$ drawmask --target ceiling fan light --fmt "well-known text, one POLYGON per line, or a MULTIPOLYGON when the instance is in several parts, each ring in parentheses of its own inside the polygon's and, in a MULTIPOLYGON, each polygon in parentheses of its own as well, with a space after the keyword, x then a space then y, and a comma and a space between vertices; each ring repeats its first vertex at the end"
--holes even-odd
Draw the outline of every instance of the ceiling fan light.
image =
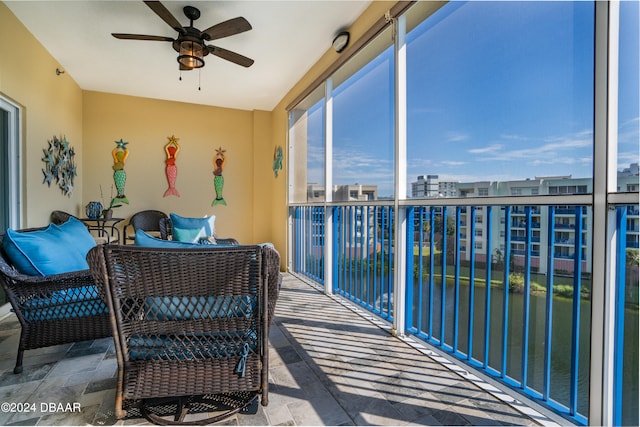
POLYGON ((203 59, 203 47, 201 44, 191 41, 183 41, 180 45, 180 54, 176 60, 186 69, 192 69, 204 67, 205 63, 203 59))

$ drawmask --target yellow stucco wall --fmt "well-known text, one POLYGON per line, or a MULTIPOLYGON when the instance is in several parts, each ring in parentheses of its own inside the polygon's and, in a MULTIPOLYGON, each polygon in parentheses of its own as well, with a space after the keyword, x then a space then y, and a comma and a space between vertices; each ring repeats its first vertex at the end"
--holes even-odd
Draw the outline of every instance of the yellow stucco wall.
POLYGON ((56 75, 56 70, 60 65, 16 18, 4 3, 0 3, 0 94, 21 107, 23 124, 22 160, 12 159, 22 162, 22 211, 21 226, 26 227, 48 224, 50 212, 57 209, 70 211, 82 202, 82 177, 85 171, 82 164, 83 153, 82 91, 69 74, 56 75), (55 136, 65 136, 75 150, 75 157, 78 175, 75 180, 75 187, 70 197, 65 196, 55 183, 49 187, 43 184, 43 150, 49 146, 47 142, 55 136))
POLYGON ((113 182, 112 151, 116 146, 115 141, 121 138, 128 143, 129 154, 125 168, 127 174, 126 195, 131 203, 116 209, 115 216, 126 218, 139 210, 154 209, 194 217, 216 214, 216 227, 220 236, 234 237, 243 243, 258 243, 270 239, 268 234, 254 232, 254 195, 265 191, 255 186, 269 187, 269 179, 259 178, 261 146, 268 145, 269 139, 264 137, 270 127, 270 113, 229 109, 96 92, 85 91, 83 96, 84 154, 84 167, 92 172, 84 176, 83 202, 100 199, 100 185, 107 204, 113 182), (176 162, 178 173, 176 185, 181 197, 163 195, 168 186, 165 171, 165 156, 164 146, 172 135, 179 138, 180 149, 176 162), (212 205, 215 195, 213 183, 214 157, 219 147, 225 150, 227 160, 223 171, 224 183, 223 194, 228 206, 212 205))

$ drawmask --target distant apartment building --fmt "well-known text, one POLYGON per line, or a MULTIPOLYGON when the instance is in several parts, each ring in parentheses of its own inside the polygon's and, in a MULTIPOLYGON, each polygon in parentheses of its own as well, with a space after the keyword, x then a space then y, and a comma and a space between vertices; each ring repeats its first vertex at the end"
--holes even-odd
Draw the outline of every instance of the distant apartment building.
POLYGON ((323 184, 313 183, 309 183, 307 186, 307 202, 320 202, 325 200, 325 189, 323 184))
POLYGON ((440 181, 438 175, 420 175, 416 182, 411 183, 411 198, 426 198, 449 197, 458 197, 457 188, 457 183, 448 181, 440 181))
POLYGON ((378 199, 377 189, 377 185, 347 184, 349 185, 335 185, 333 188, 333 201, 369 201, 378 199))
MULTIPOLYGON (((377 185, 346 184, 344 185, 333 185, 333 201, 369 201, 378 199, 378 189, 377 185)), ((309 183, 307 186, 307 202, 318 202, 325 201, 325 190, 324 185, 315 183, 309 183)))
MULTIPOLYGON (((474 246, 476 260, 483 261, 498 254, 505 255, 505 233, 510 232, 510 252, 516 265, 523 265, 526 252, 527 238, 529 239, 531 268, 545 274, 547 267, 548 252, 552 247, 554 262, 553 270, 573 272, 576 249, 580 252, 583 272, 590 272, 592 254, 587 248, 591 247, 592 213, 591 208, 557 205, 552 208, 551 216, 547 207, 532 206, 528 208, 523 206, 511 207, 508 212, 504 207, 491 209, 491 241, 501 243, 492 246, 492 254, 487 254, 487 240, 488 220, 486 207, 462 207, 460 221, 461 255, 469 258, 471 245, 474 246), (526 221, 528 214, 531 218, 529 227, 526 221), (576 242, 580 242, 580 248, 576 248, 576 242), (577 226, 576 221, 581 222, 581 227, 577 226), (507 227, 507 216, 510 222, 507 227), (550 246, 549 239, 553 240, 550 246)), ((454 194, 459 197, 550 195, 565 194, 589 194, 592 190, 592 180, 588 178, 573 178, 569 176, 552 176, 521 180, 495 182, 485 181, 463 183, 457 182, 454 189, 448 187, 448 194, 454 194)), ((639 245, 640 217, 637 206, 627 209, 627 247, 638 249, 639 245)), ((633 164, 618 173, 618 183, 619 191, 638 191, 639 177, 637 164, 633 164)), ((413 198, 425 198, 436 197, 428 192, 422 193, 422 189, 435 188, 435 183, 441 184, 437 175, 422 175, 411 185, 413 198)), ((449 215, 455 214, 449 210, 449 215)))

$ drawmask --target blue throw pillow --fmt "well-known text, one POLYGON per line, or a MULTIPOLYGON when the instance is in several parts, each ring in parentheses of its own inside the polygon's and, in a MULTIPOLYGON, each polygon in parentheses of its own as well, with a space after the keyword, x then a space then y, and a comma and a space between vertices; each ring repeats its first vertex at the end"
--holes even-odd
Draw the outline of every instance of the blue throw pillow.
POLYGON ((173 240, 184 242, 197 243, 201 237, 214 236, 215 234, 215 215, 201 218, 189 218, 180 216, 174 213, 170 213, 173 240))
POLYGON ((146 233, 142 230, 138 229, 135 236, 135 245, 144 247, 165 248, 188 248, 201 247, 198 244, 185 242, 165 240, 156 238, 146 233))
POLYGON ((46 229, 33 231, 21 232, 8 229, 3 240, 3 247, 11 262, 19 272, 23 274, 45 276, 89 269, 86 259, 86 254, 91 247, 95 246, 95 242, 84 225, 78 227, 73 221, 71 225, 61 227, 50 224, 46 229), (88 233, 91 243, 86 239, 88 233))
POLYGON ((63 239, 70 245, 74 246, 85 259, 90 249, 97 245, 95 240, 83 222, 76 218, 70 217, 68 221, 60 225, 52 225, 60 232, 63 239))

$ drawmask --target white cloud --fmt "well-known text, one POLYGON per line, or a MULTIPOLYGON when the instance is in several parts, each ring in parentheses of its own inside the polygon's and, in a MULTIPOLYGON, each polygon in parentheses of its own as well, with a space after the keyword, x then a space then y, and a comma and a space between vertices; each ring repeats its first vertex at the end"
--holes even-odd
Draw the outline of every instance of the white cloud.
POLYGON ((469 139, 469 135, 465 133, 459 132, 447 132, 446 135, 446 141, 449 142, 459 142, 464 141, 469 139))
POLYGON ((476 148, 468 150, 469 153, 474 154, 496 153, 503 149, 504 145, 500 144, 492 144, 492 145, 485 147, 476 148))
POLYGON ((509 150, 508 145, 500 144, 493 144, 487 147, 469 150, 469 153, 476 154, 486 154, 486 156, 477 160, 486 161, 509 161, 524 160, 531 164, 552 164, 557 163, 568 164, 572 164, 576 162, 575 152, 571 153, 567 153, 567 151, 573 151, 577 149, 588 148, 592 146, 592 130, 585 130, 568 136, 550 137, 544 138, 542 144, 538 145, 534 140, 525 148, 509 150))

